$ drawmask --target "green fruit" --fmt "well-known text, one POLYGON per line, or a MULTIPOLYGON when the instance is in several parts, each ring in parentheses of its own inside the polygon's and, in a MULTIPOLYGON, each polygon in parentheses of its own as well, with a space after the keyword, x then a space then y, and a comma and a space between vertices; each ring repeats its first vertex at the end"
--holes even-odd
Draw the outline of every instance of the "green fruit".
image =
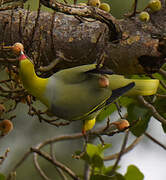
POLYGON ((99 8, 107 12, 110 12, 110 5, 106 3, 101 3, 101 6, 100 4, 99 8))
POLYGON ((98 7, 99 7, 101 3, 100 4, 100 0, 89 0, 89 6, 98 7))
POLYGON ((148 12, 143 11, 139 14, 139 18, 141 21, 148 22, 150 18, 150 16, 148 12))
POLYGON ((149 8, 154 12, 159 11, 161 8, 161 4, 160 0, 151 0, 148 5, 148 9, 149 8))

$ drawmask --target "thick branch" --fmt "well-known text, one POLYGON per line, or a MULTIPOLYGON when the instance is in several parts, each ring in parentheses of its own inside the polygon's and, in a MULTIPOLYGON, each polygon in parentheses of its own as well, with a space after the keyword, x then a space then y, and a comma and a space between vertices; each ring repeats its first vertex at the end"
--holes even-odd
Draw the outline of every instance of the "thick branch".
MULTIPOLYGON (((54 72, 61 69, 86 64, 93 63, 96 61, 100 61, 100 57, 104 54, 105 59, 104 64, 108 67, 112 69, 117 73, 122 74, 137 74, 152 73, 158 71, 160 67, 165 61, 165 43, 162 37, 162 33, 166 27, 164 20, 166 16, 164 9, 152 15, 153 19, 147 24, 140 22, 137 18, 129 19, 117 20, 111 15, 96 8, 88 7, 63 5, 55 1, 56 9, 70 15, 66 15, 58 12, 52 14, 44 12, 30 12, 23 10, 8 11, 0 12, 0 41, 8 45, 11 45, 20 40, 24 45, 27 53, 34 61, 38 70, 42 70, 43 66, 48 66, 53 60, 54 62, 52 68, 54 72), (162 22, 159 28, 157 17, 160 17, 162 22), (154 37, 154 33, 160 35, 154 37), (58 62, 54 61, 58 58, 58 62)), ((42 3, 50 7, 50 1, 41 0, 42 3)), ((4 53, 0 53, 0 57, 4 57, 4 53)))

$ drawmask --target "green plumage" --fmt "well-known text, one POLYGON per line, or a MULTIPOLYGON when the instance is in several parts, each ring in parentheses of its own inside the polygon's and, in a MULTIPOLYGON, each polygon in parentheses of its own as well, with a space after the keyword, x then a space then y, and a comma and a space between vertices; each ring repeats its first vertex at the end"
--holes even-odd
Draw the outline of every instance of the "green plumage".
MULTIPOLYGON (((99 78, 104 75, 92 73, 85 73, 88 71, 96 68, 95 64, 90 65, 86 65, 68 69, 63 70, 58 72, 49 78, 47 86, 45 95, 50 103, 50 109, 52 113, 61 118, 71 120, 86 119, 90 119, 94 118, 99 111, 96 111, 96 109, 100 109, 100 106, 103 106, 110 97, 115 98, 110 95, 112 95, 112 91, 110 86, 104 88, 100 87, 99 82, 99 78)), ((121 92, 117 97, 118 97, 125 92, 121 92)), ((126 91, 133 87, 133 86, 128 89, 124 91, 126 91)))
POLYGON ((132 96, 135 95, 151 95, 156 93, 160 81, 154 79, 152 80, 131 79, 127 79, 123 76, 113 74, 110 70, 100 69, 96 69, 96 64, 86 65, 76 67, 62 70, 56 73, 48 78, 41 78, 36 75, 34 69, 33 65, 23 52, 22 52, 19 59, 20 63, 20 76, 22 80, 24 86, 28 91, 31 94, 36 97, 44 104, 48 107, 49 111, 53 113, 56 117, 62 118, 66 120, 86 120, 84 126, 83 130, 88 130, 92 128, 95 122, 95 119, 100 110, 111 103, 123 94, 132 96), (103 77, 107 84, 106 86, 101 85, 100 81, 103 77))

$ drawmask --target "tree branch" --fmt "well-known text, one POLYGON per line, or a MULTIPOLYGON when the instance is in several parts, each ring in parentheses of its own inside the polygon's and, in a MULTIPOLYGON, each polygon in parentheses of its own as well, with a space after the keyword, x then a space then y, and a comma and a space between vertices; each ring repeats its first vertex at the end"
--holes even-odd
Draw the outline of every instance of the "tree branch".
MULTIPOLYGON (((136 138, 128 147, 124 149, 123 153, 128 153, 130 151, 142 140, 143 136, 139 136, 141 137, 136 138)), ((117 158, 119 155, 119 153, 115 153, 115 154, 107 156, 104 157, 104 160, 107 161, 115 159, 117 159, 117 158)))
POLYGON ((157 111, 155 107, 146 101, 142 96, 138 96, 139 101, 146 107, 151 111, 152 115, 153 116, 162 123, 165 124, 166 124, 166 119, 161 116, 157 111))
MULTIPOLYGON (((101 54, 105 53, 104 65, 108 67, 118 74, 138 74, 153 73, 159 70, 163 63, 165 63, 165 51, 166 43, 164 40, 163 33, 166 28, 166 24, 164 20, 166 17, 164 7, 157 13, 151 14, 153 17, 153 22, 147 23, 147 26, 140 22, 137 17, 120 20, 115 19, 112 15, 99 9, 88 6, 69 5, 60 3, 56 1, 51 1, 41 0, 41 3, 47 6, 64 13, 52 13, 41 12, 39 7, 38 12, 30 12, 25 10, 21 10, 21 21, 19 12, 14 10, 12 16, 13 21, 11 25, 11 11, 4 11, 0 12, 0 41, 10 45, 17 41, 21 41, 24 45, 27 53, 34 61, 38 71, 42 69, 40 67, 48 66, 50 71, 50 68, 49 64, 58 59, 58 63, 50 67, 52 71, 53 72, 47 72, 47 75, 58 70, 79 65, 94 63, 94 61, 99 61, 101 54), (154 34, 161 35, 154 38, 154 34), (160 29, 158 26, 158 22, 160 22, 160 29), (160 17, 160 21, 158 21, 158 17, 160 17), (32 40, 29 42, 30 36, 32 40), (8 35, 11 34, 12 38, 8 35)), ((11 52, 5 55, 10 58, 11 52)), ((4 57, 4 53, 0 53, 0 57, 4 57)))

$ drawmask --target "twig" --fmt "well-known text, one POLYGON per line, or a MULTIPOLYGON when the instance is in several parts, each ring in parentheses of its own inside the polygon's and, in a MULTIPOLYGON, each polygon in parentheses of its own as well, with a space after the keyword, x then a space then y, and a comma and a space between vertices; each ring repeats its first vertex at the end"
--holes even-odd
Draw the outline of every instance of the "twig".
MULTIPOLYGON (((123 154, 126 153, 128 153, 130 151, 142 140, 143 136, 144 135, 141 136, 136 138, 128 147, 124 149, 123 154)), ((119 153, 115 153, 115 154, 107 156, 106 155, 103 159, 105 160, 103 161, 108 161, 112 160, 117 159, 117 158, 119 155, 119 153)))
POLYGON ((162 87, 166 89, 166 85, 164 81, 163 80, 159 80, 161 85, 164 86, 162 87))
POLYGON ((90 165, 86 162, 85 161, 84 170, 84 180, 90 180, 90 165))
POLYGON ((37 155, 38 154, 34 153, 33 158, 34 164, 41 177, 45 180, 50 180, 47 176, 43 171, 40 166, 37 159, 37 155))
POLYGON ((59 120, 60 120, 60 119, 56 117, 54 119, 50 119, 52 120, 46 118, 41 115, 46 113, 46 111, 42 112, 39 110, 38 110, 30 104, 29 106, 29 110, 28 114, 32 116, 37 115, 40 122, 42 122, 43 121, 55 126, 56 126, 56 127, 69 125, 72 121, 62 122, 55 122, 59 120))
POLYGON ((51 1, 41 0, 41 3, 45 6, 54 10, 57 11, 68 14, 73 15, 78 15, 82 17, 90 17, 101 21, 107 24, 109 27, 111 31, 111 35, 110 39, 111 41, 118 40, 121 36, 121 29, 116 19, 109 13, 103 11, 98 8, 93 7, 89 6, 70 5, 66 4, 60 3, 58 1, 54 0, 51 1))
POLYGON ((0 156, 0 165, 2 165, 2 164, 7 157, 7 156, 10 151, 10 150, 11 149, 7 148, 3 156, 0 156))
POLYGON ((155 95, 162 98, 166 98, 166 95, 164 94, 157 94, 155 95))
POLYGON ((119 153, 116 161, 112 168, 111 172, 110 173, 110 174, 114 174, 114 172, 115 172, 118 165, 122 156, 127 143, 129 132, 129 130, 127 130, 125 135, 121 149, 119 153))
MULTIPOLYGON (((47 145, 61 141, 69 140, 73 140, 83 138, 83 134, 81 133, 75 133, 77 134, 72 134, 60 136, 57 137, 56 135, 55 137, 45 140, 44 142, 40 143, 39 144, 35 146, 35 149, 41 150, 40 149, 47 145)), ((16 164, 12 170, 12 172, 15 172, 17 168, 21 165, 22 165, 22 164, 32 152, 30 149, 28 152, 26 152, 19 162, 16 164)), ((108 135, 107 134, 107 132, 104 134, 103 130, 104 131, 107 131, 109 128, 107 129, 105 129, 105 125, 104 127, 102 127, 97 130, 92 131, 89 135, 94 136, 99 135, 97 134, 108 135)), ((117 131, 110 134, 112 135, 123 132, 124 131, 117 131)), ((112 124, 109 125, 112 126, 112 124)), ((36 156, 35 154, 34 156, 36 156)), ((9 180, 8 178, 7 180, 9 180)))
POLYGON ((39 5, 37 13, 37 16, 35 20, 35 24, 32 30, 31 39, 29 40, 29 44, 27 49, 28 49, 27 53, 30 51, 32 43, 33 43, 35 33, 39 25, 39 22, 38 24, 40 16, 41 6, 40 0, 39 1, 39 5))
POLYGON ((16 171, 17 168, 28 158, 31 153, 30 149, 29 151, 27 151, 17 164, 16 164, 9 175, 8 174, 7 180, 10 180, 10 175, 11 173, 16 171))
POLYGON ((137 8, 138 0, 135 0, 133 5, 131 6, 134 6, 133 12, 132 12, 129 14, 128 14, 123 15, 130 18, 135 16, 137 12, 137 8))
MULTIPOLYGON (((67 178, 63 172, 60 168, 56 167, 57 172, 58 172, 62 179, 63 180, 67 180, 67 178)), ((52 158, 52 159, 56 159, 55 155, 54 154, 53 143, 50 143, 50 154, 52 158)))
POLYGON ((166 71, 162 69, 159 69, 159 73, 165 78, 166 78, 166 71))
POLYGON ((161 143, 149 134, 146 132, 144 134, 155 143, 157 144, 165 150, 166 150, 166 146, 161 143))
POLYGON ((60 168, 64 171, 74 180, 80 180, 80 179, 73 171, 63 164, 56 160, 51 158, 51 156, 47 153, 43 151, 36 148, 31 148, 31 151, 36 153, 40 155, 42 157, 50 162, 60 168))
POLYGON ((56 58, 58 59, 54 59, 49 65, 45 66, 41 66, 39 67, 39 71, 46 72, 52 70, 60 61, 60 59, 56 58))
POLYGON ((153 116, 161 122, 161 123, 166 124, 166 119, 159 114, 154 106, 152 105, 143 98, 143 96, 138 96, 139 101, 146 107, 150 110, 153 116))

